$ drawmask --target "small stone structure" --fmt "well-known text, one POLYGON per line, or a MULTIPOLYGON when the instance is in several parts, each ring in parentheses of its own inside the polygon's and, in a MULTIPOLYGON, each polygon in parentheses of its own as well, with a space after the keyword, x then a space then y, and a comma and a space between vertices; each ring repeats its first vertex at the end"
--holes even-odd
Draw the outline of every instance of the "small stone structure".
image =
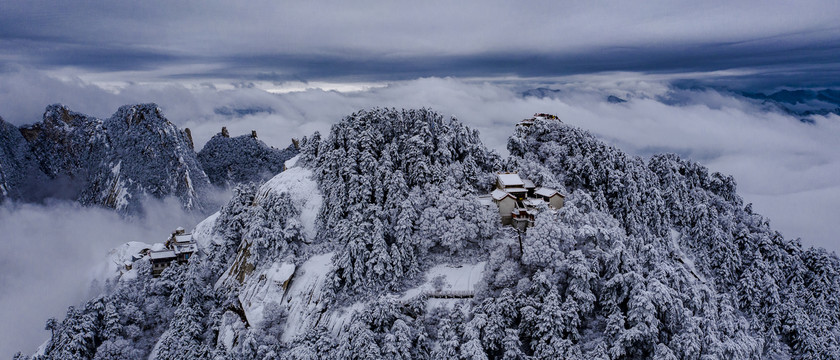
POLYGON ((524 119, 519 122, 517 126, 529 127, 534 124, 535 121, 540 120, 555 120, 560 121, 560 119, 555 115, 544 113, 535 113, 533 117, 528 119, 524 119))

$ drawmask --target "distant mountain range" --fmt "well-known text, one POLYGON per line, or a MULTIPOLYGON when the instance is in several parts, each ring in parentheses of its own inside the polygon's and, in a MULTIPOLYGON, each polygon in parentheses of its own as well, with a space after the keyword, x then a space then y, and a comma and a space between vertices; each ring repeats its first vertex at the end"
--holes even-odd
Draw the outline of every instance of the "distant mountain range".
MULTIPOLYGON (((529 89, 521 92, 520 95, 523 97, 550 98, 557 98, 561 96, 564 92, 563 90, 540 87, 539 88, 529 89)), ((627 102, 627 100, 615 95, 608 95, 605 99, 607 102, 615 104, 623 103, 627 102)))
MULTIPOLYGON (((823 115, 833 114, 840 115, 840 90, 828 89, 815 90, 813 89, 783 90, 770 93, 739 91, 720 89, 753 101, 759 101, 759 103, 798 118, 801 122, 814 123, 813 119, 807 117, 814 115, 823 115)), ((523 91, 519 94, 523 97, 550 98, 557 98, 564 94, 563 90, 540 87, 523 91)), ((616 104, 628 102, 627 100, 614 95, 609 95, 604 99, 610 103, 616 104)), ((702 90, 706 88, 692 85, 691 89, 702 90)))
POLYGON ((760 100, 764 103, 776 106, 781 110, 794 116, 805 117, 812 115, 826 115, 831 113, 840 115, 840 90, 824 89, 822 90, 782 90, 767 95, 763 93, 745 92, 739 93, 743 96, 752 99, 760 100))
POLYGON ((112 208, 121 213, 132 214, 140 212, 143 198, 176 197, 185 209, 209 212, 208 203, 211 185, 230 186, 242 182, 260 182, 281 171, 283 162, 297 153, 295 145, 283 150, 273 149, 255 137, 223 138, 213 139, 207 152, 215 154, 201 157, 196 154, 189 129, 180 129, 163 116, 159 107, 154 104, 125 105, 109 118, 104 120, 71 111, 65 106, 56 104, 47 107, 41 122, 19 128, 0 120, 0 202, 6 199, 27 202, 38 202, 51 198, 75 200, 84 205, 93 205, 112 208), (204 168, 209 168, 213 177, 209 178, 204 168), (226 160, 220 163, 222 153, 226 160))

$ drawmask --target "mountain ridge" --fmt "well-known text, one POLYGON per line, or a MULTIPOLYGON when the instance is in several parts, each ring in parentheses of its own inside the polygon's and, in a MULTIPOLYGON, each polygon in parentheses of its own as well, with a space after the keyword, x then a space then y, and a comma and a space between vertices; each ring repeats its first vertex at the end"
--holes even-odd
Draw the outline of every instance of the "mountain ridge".
POLYGON ((120 279, 105 293, 78 308, 70 308, 64 322, 49 322, 54 334, 38 357, 106 358, 134 357, 171 358, 455 358, 589 358, 612 359, 671 358, 837 358, 840 315, 840 260, 819 247, 804 249, 797 239, 786 239, 737 195, 735 180, 672 154, 656 155, 647 161, 626 154, 586 132, 555 119, 540 119, 515 127, 507 145, 512 156, 502 159, 482 146, 477 132, 429 110, 372 109, 351 114, 335 125, 324 140, 316 133, 302 145, 295 172, 281 173, 263 187, 239 185, 229 203, 196 233, 204 254, 183 265, 172 265, 154 279, 147 260, 134 261, 131 277, 120 279), (490 190, 495 171, 515 171, 536 182, 557 187, 568 195, 561 209, 540 211, 524 235, 500 224, 497 213, 479 202, 477 197, 490 190), (318 186, 324 199, 317 213, 315 238, 305 236, 299 185, 318 186), (482 261, 482 278, 470 280, 470 298, 435 298, 420 289, 454 287, 459 267, 470 273, 482 261), (311 324, 288 335, 291 325, 311 324), (438 276, 443 265, 450 277, 438 276))
MULTIPOLYGON (((196 153, 189 128, 180 129, 165 117, 158 105, 150 104, 123 105, 108 119, 99 119, 76 112, 61 104, 54 104, 46 107, 42 120, 34 124, 17 127, 2 121, 3 150, 0 155, 0 201, 41 202, 50 198, 76 201, 85 206, 102 206, 126 215, 141 214, 144 198, 176 197, 183 208, 192 211, 207 212, 212 210, 214 187, 229 187, 245 181, 260 182, 283 170, 282 163, 298 152, 294 144, 284 150, 272 149, 256 138, 238 142, 237 146, 228 144, 223 150, 228 157, 224 166, 237 169, 235 178, 211 182, 204 170, 205 166, 216 170, 204 155, 205 165, 199 160, 201 152, 196 153), (248 159, 253 155, 267 160, 256 165, 248 159)), ((212 141, 210 148, 218 141, 212 141)))

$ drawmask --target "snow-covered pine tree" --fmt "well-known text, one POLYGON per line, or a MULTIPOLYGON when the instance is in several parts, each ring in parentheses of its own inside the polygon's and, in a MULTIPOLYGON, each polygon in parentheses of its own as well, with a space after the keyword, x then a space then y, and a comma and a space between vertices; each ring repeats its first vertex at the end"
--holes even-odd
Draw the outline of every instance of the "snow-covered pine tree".
POLYGON ((500 165, 499 157, 482 146, 477 133, 453 119, 449 120, 430 110, 373 109, 352 114, 333 126, 329 137, 318 142, 317 148, 310 139, 301 151, 301 164, 314 168, 324 197, 319 238, 331 239, 338 244, 336 280, 333 284, 355 290, 355 283, 393 287, 402 281, 392 275, 414 276, 420 268, 419 259, 430 247, 439 246, 455 254, 471 242, 488 236, 490 217, 473 198, 476 189, 486 190, 491 181, 491 172, 500 165), (426 231, 436 231, 433 235, 413 235, 421 226, 424 211, 435 218, 430 221, 443 220, 434 228, 426 226, 426 231), (406 200, 410 200, 415 209, 408 210, 406 200), (420 242, 415 239, 440 239, 441 240, 420 242), (462 219, 467 214, 477 218, 462 219), (433 214, 444 211, 439 217, 433 214))

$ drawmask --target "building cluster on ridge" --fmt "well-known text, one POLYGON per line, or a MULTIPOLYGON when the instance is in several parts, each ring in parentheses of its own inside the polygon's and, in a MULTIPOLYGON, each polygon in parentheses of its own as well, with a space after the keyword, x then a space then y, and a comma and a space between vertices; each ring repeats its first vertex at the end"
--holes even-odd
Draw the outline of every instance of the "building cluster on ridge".
POLYGON ((516 125, 528 127, 534 124, 535 120, 555 120, 560 121, 559 117, 555 115, 544 113, 535 113, 533 117, 529 119, 523 119, 516 125))
POLYGON ((536 214, 541 207, 545 206, 556 209, 561 208, 564 203, 565 196, 554 189, 546 187, 538 187, 530 180, 521 178, 517 173, 497 173, 496 187, 489 196, 489 200, 497 207, 503 224, 512 226, 518 229, 523 230, 532 225, 536 214))
MULTIPOLYGON (((523 230, 532 225, 535 217, 540 208, 547 207, 559 210, 564 204, 565 196, 556 190, 548 187, 538 187, 531 180, 521 178, 517 173, 501 172, 496 175, 496 188, 489 195, 481 197, 481 201, 490 206, 495 205, 498 209, 502 224, 511 225, 516 229, 523 230)), ((538 120, 553 120, 560 121, 557 116, 545 113, 535 113, 532 118, 521 120, 516 126, 530 127, 538 120)))
POLYGON ((179 263, 186 263, 189 259, 198 249, 196 243, 192 238, 192 235, 185 232, 184 228, 178 227, 172 234, 165 244, 163 250, 153 251, 149 251, 148 255, 152 266, 152 273, 154 277, 158 276, 175 261, 179 263))

